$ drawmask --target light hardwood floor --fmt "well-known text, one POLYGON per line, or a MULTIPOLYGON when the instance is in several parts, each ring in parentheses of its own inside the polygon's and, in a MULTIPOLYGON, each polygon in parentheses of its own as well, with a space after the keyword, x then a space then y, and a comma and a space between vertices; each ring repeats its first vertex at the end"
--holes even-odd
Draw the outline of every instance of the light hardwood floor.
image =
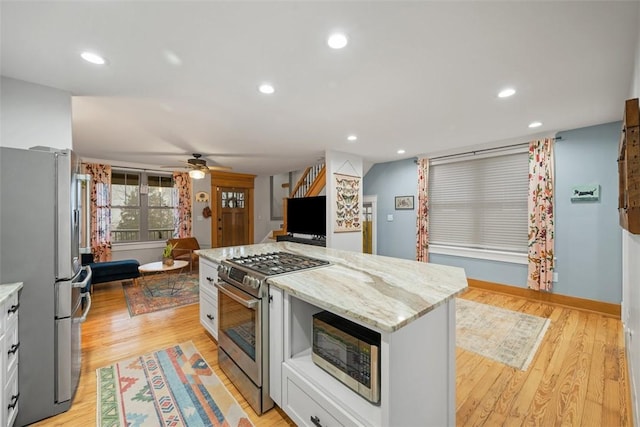
MULTIPOLYGON (((597 314, 477 289, 470 289, 463 298, 550 318, 552 322, 533 362, 527 371, 523 372, 460 349, 456 353, 457 425, 511 426, 516 425, 549 426, 561 425, 576 426, 631 426, 631 411, 624 341, 619 320, 597 314)), ((218 368, 216 344, 199 324, 197 304, 130 318, 120 282, 97 285, 94 290, 94 304, 83 330, 83 370, 74 403, 69 411, 35 424, 39 426, 95 426, 96 414, 96 369, 122 359, 191 340, 221 378, 257 427, 293 425, 278 407, 259 418, 218 368)))
POLYGON ((456 418, 458 426, 484 425, 491 426, 631 426, 631 413, 629 381, 621 321, 611 317, 552 304, 537 302, 518 297, 470 288, 462 297, 472 300, 551 319, 551 324, 530 367, 524 372, 457 348, 456 373, 456 418))

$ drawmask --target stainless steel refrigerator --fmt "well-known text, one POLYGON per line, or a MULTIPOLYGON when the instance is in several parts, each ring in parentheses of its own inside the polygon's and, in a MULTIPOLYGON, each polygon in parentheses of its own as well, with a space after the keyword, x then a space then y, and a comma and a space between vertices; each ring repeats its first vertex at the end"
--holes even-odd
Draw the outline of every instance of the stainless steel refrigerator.
POLYGON ((30 150, 0 147, 0 283, 23 282, 23 287, 19 296, 20 309, 19 326, 18 382, 19 392, 17 426, 26 425, 68 410, 72 402, 79 380, 81 365, 81 326, 90 308, 90 295, 83 293, 83 288, 91 277, 91 271, 81 275, 82 268, 79 261, 79 225, 78 196, 80 189, 78 159, 71 150, 57 151, 40 146, 30 150), (81 303, 84 296, 86 304, 81 303))

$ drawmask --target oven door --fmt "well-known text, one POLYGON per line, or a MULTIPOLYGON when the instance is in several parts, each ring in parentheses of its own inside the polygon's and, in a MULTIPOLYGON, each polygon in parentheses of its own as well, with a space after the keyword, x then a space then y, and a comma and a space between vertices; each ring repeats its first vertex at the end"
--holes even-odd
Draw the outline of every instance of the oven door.
POLYGON ((218 344, 240 368, 258 387, 262 387, 262 360, 261 313, 260 300, 228 283, 219 280, 216 285, 219 291, 218 296, 219 317, 218 334, 218 344))

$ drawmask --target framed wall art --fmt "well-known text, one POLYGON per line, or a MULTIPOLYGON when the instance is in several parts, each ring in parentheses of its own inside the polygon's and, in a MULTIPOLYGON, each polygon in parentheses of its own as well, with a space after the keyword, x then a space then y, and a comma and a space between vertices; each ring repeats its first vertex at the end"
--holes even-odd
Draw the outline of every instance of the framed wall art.
POLYGON ((361 231, 362 227, 360 215, 360 203, 359 199, 360 177, 334 173, 334 186, 336 190, 336 220, 334 226, 334 232, 357 232, 361 231))
POLYGON ((410 196, 396 196, 395 199, 395 209, 398 210, 413 210, 414 208, 414 196, 412 195, 410 196))

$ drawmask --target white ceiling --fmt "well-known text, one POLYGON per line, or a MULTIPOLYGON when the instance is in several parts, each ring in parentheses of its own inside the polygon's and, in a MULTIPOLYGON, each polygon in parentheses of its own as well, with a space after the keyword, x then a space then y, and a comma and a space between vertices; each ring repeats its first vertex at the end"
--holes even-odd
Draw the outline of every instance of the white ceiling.
POLYGON ((73 96, 73 146, 83 157, 156 166, 176 164, 197 152, 205 154, 210 165, 228 165, 238 172, 273 174, 302 168, 319 160, 327 149, 358 154, 371 163, 383 162, 514 138, 526 139, 535 133, 572 129, 621 119, 624 99, 629 98, 639 22, 638 2, 517 1, 507 2, 367 2, 363 1, 273 2, 146 2, 19 2, 1 1, 1 75, 70 91, 73 96), (344 30, 350 42, 342 51, 328 48, 325 40, 332 30, 344 30), (82 61, 78 53, 90 49, 107 57, 108 66, 99 67, 82 61), (256 90, 262 81, 273 82, 277 92, 267 97, 256 90), (517 88, 516 96, 498 100, 497 92, 508 85, 517 88), (180 66, 167 61, 167 51, 181 58, 180 66), (534 131, 526 126, 536 119, 544 124, 534 131), (347 135, 358 134, 358 142, 347 143, 347 135))

